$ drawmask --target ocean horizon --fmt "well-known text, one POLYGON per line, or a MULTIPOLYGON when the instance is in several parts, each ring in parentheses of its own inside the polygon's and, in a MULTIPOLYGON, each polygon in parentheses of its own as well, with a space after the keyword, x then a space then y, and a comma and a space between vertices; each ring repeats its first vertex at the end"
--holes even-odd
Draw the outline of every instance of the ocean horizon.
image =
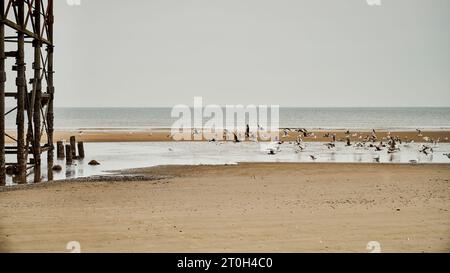
MULTIPOLYGON (((393 130, 415 130, 416 128, 432 130, 450 130, 450 107, 369 107, 335 107, 331 108, 325 107, 280 107, 279 114, 279 128, 302 128, 323 130, 364 129, 393 130)), ((55 129, 60 130, 85 129, 143 129, 170 128, 179 117, 171 117, 171 107, 151 107, 147 108, 137 107, 55 107, 55 129)), ((15 129, 15 111, 6 116, 6 128, 10 130, 15 129)), ((210 118, 204 118, 205 123, 210 118)))

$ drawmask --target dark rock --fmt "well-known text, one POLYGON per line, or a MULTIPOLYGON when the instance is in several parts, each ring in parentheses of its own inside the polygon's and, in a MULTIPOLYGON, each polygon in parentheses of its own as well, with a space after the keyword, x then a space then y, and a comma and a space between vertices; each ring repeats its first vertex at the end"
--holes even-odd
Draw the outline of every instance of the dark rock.
POLYGON ((6 174, 10 176, 15 175, 19 174, 18 173, 18 169, 16 165, 9 165, 11 166, 7 166, 5 172, 6 170, 6 174))
POLYGON ((100 163, 99 162, 95 160, 92 160, 87 164, 93 166, 100 165, 100 163))
POLYGON ((62 171, 62 167, 59 165, 54 165, 52 169, 54 171, 59 171, 57 172, 62 171))

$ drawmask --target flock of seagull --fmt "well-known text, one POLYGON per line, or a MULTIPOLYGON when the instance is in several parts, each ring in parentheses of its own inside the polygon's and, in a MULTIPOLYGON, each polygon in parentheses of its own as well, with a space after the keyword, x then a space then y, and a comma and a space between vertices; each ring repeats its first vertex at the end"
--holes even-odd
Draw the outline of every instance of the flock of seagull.
MULTIPOLYGON (((345 133, 345 138, 338 140, 336 134, 332 133, 326 133, 322 136, 331 140, 323 144, 330 150, 336 148, 336 142, 346 142, 345 147, 366 148, 373 148, 377 153, 386 149, 388 154, 392 154, 400 151, 402 146, 405 147, 409 147, 415 142, 406 137, 403 139, 397 136, 392 136, 389 131, 385 137, 379 138, 375 129, 373 129, 371 135, 363 135, 356 133, 351 133, 348 129, 345 133), (359 141, 352 143, 351 139, 357 137, 359 141)), ((293 142, 289 142, 294 144, 296 154, 306 150, 306 145, 303 139, 306 138, 318 138, 314 133, 303 128, 297 129, 284 128, 282 138, 288 138, 290 133, 297 133, 297 139, 293 142)), ((420 129, 416 129, 419 137, 422 137, 425 142, 419 150, 419 152, 428 155, 435 153, 433 149, 439 146, 440 139, 434 139, 422 135, 422 131, 420 129)), ((268 149, 268 154, 274 155, 281 150, 280 146, 285 142, 280 140, 276 142, 270 147, 268 149)), ((311 154, 310 157, 313 161, 317 160, 317 156, 311 154)), ((378 163, 380 159, 380 156, 378 155, 373 159, 378 163)), ((450 159, 450 153, 442 154, 450 159)), ((411 160, 410 163, 417 163, 417 160, 411 160)), ((448 137, 444 138, 447 142, 448 137)))
MULTIPOLYGON (((366 148, 373 148, 375 151, 380 152, 386 150, 388 154, 393 154, 399 152, 402 147, 410 147, 415 141, 406 137, 402 139, 398 136, 392 136, 389 131, 385 137, 379 137, 375 129, 373 129, 371 133, 365 135, 351 132, 347 130, 344 138, 338 139, 336 133, 324 133, 323 138, 330 140, 323 144, 330 150, 335 149, 337 142, 345 142, 345 147, 366 148), (359 140, 353 143, 352 140, 356 138, 359 140)), ((317 139, 317 135, 313 132, 311 132, 304 128, 299 128, 295 129, 289 128, 283 128, 281 138, 267 145, 266 152, 270 155, 274 155, 281 152, 281 145, 286 143, 281 139, 290 137, 291 133, 297 135, 296 141, 289 141, 288 143, 294 146, 295 153, 305 152, 307 146, 304 140, 308 138, 317 139)), ((425 142, 420 147, 419 152, 427 156, 434 153, 434 148, 437 148, 440 141, 440 139, 434 139, 423 135, 421 129, 416 129, 417 136, 422 138, 425 142)), ((250 132, 248 124, 245 133, 245 138, 254 142, 258 142, 258 137, 250 132)), ((241 142, 238 132, 231 132, 235 143, 241 142)), ((316 155, 312 154, 308 156, 314 161, 318 159, 316 155)), ((192 132, 193 135, 200 134, 199 130, 195 129, 192 132)), ((373 159, 378 163, 380 159, 380 156, 378 155, 373 159)), ((223 131, 224 137, 230 133, 226 130, 223 131)), ((217 139, 213 138, 208 141, 211 142, 217 142, 217 139)), ((450 159, 450 153, 445 153, 444 155, 450 159)), ((258 127, 258 133, 265 129, 258 127)), ((417 160, 411 160, 410 163, 417 163, 417 160)), ((446 137, 444 141, 448 141, 448 137, 446 137)))

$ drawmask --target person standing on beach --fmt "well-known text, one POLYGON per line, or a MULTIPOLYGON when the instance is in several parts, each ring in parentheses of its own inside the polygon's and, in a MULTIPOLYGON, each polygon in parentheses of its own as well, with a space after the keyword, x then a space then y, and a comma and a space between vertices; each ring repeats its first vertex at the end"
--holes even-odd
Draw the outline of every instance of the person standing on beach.
POLYGON ((246 126, 246 130, 245 137, 248 139, 250 136, 250 129, 248 123, 246 126))

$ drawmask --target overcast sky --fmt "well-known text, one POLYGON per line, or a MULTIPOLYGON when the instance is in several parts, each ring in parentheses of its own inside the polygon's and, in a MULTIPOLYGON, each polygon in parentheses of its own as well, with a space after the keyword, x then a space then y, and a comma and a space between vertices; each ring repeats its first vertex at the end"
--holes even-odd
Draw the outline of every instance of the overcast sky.
POLYGON ((365 0, 105 0, 81 0, 81 6, 71 6, 62 1, 55 1, 55 35, 56 53, 55 60, 56 106, 172 106, 176 104, 193 104, 193 96, 203 96, 206 104, 278 104, 282 106, 450 106, 450 0, 381 0, 382 5, 378 7, 369 6, 365 0))

